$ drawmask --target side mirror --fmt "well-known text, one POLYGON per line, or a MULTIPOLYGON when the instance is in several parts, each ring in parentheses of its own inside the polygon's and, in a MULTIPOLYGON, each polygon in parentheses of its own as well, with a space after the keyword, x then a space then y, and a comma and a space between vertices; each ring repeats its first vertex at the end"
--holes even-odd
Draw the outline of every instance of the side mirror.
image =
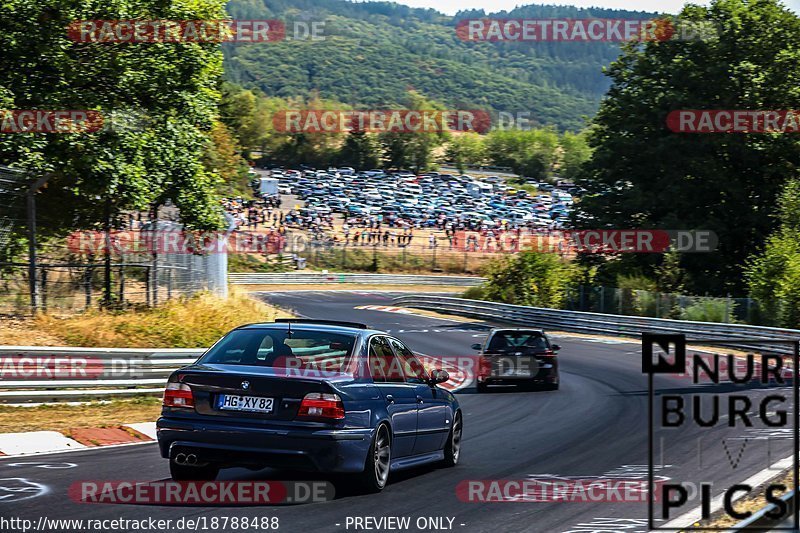
POLYGON ((429 382, 431 386, 442 383, 447 382, 450 378, 449 374, 447 371, 440 369, 436 369, 431 372, 429 382))
POLYGON ((480 350, 482 349, 482 345, 480 343, 476 343, 471 345, 471 348, 475 350, 480 350))
POLYGON ((551 349, 555 352, 559 351, 561 348, 561 346, 557 344, 552 344, 551 347, 551 349))

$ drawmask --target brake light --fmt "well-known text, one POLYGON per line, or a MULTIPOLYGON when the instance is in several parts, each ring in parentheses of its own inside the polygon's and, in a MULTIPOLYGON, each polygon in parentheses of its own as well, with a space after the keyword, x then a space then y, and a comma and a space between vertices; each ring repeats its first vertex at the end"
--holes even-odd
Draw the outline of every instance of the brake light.
POLYGON ((323 418, 337 420, 345 418, 345 412, 342 400, 337 394, 321 393, 310 393, 305 395, 298 410, 297 417, 323 418))
POLYGON ((478 376, 480 382, 491 374, 491 362, 488 357, 480 356, 478 366, 478 376))
POLYGON ((175 382, 168 383, 164 393, 163 401, 163 405, 167 407, 177 407, 194 408, 194 400, 191 388, 187 385, 175 382))
POLYGON ((536 355, 547 357, 552 357, 556 355, 554 351, 550 350, 548 350, 536 355))

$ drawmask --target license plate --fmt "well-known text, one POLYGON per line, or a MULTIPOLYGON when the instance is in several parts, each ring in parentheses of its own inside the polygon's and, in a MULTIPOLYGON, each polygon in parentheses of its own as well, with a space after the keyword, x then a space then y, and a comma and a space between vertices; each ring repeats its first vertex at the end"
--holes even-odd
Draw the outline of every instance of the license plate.
POLYGON ((530 377, 531 375, 530 371, 526 369, 507 369, 503 372, 503 376, 508 377, 530 377))
POLYGON ((248 396, 230 395, 219 395, 217 402, 217 406, 220 410, 239 411, 265 413, 269 413, 273 411, 274 398, 248 396))

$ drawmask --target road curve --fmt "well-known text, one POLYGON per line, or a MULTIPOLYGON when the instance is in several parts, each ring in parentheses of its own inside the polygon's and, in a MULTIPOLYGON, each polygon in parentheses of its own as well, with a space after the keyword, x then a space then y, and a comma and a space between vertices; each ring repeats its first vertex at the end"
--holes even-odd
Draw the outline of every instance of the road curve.
MULTIPOLYGON (((455 488, 462 480, 521 479, 546 476, 607 477, 641 476, 647 466, 647 380, 642 373, 639 345, 627 342, 601 341, 565 337, 559 338, 562 385, 556 392, 525 392, 507 391, 478 395, 470 388, 459 393, 465 421, 462 463, 454 469, 427 467, 394 475, 381 495, 355 495, 338 479, 336 500, 310 505, 245 507, 180 507, 76 503, 64 496, 73 481, 156 480, 168 478, 168 464, 161 459, 154 444, 49 455, 45 457, 0 460, 0 515, 38 520, 41 515, 50 518, 146 519, 151 517, 176 520, 182 517, 279 517, 281 531, 355 531, 346 525, 349 517, 411 516, 411 531, 417 531, 414 521, 420 517, 452 517, 452 530, 474 531, 589 532, 646 532, 647 505, 633 502, 467 503, 457 499, 455 488), (21 501, 17 495, 4 499, 3 484, 13 484, 8 478, 46 486, 47 492, 21 501), (44 468, 36 462, 75 464, 63 469, 44 468)), ((375 328, 385 330, 406 342, 414 350, 434 357, 474 354, 469 345, 482 339, 488 329, 486 325, 461 323, 413 314, 402 314, 355 307, 391 305, 390 293, 332 292, 260 293, 260 297, 309 317, 364 322, 375 328)), ((719 472, 717 482, 731 484, 764 469, 764 457, 744 453, 735 469, 729 467, 723 454, 707 454, 702 459, 719 472)), ((696 449, 675 445, 663 451, 665 468, 658 473, 673 478, 688 478, 696 449)), ((220 479, 317 479, 321 477, 271 471, 225 470, 220 479)), ((686 429, 681 436, 694 443, 694 430, 686 429)), ((778 443, 772 451, 774 458, 784 451, 778 443)), ((680 384, 668 380, 662 387, 675 387, 680 384)))

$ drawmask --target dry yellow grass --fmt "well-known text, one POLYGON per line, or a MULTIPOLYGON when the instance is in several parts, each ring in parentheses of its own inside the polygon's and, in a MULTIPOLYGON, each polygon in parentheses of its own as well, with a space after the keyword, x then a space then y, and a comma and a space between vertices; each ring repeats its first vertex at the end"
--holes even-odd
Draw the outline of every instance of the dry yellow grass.
POLYGON ((64 344, 64 340, 51 332, 42 329, 36 326, 36 322, 31 320, 0 318, 0 345, 11 346, 56 346, 64 344))
MULTIPOLYGON (((748 495, 734 503, 735 509, 739 512, 745 512, 749 511, 755 513, 764 508, 767 504, 765 499, 763 490, 754 490, 748 495)), ((723 529, 732 527, 739 521, 720 511, 707 521, 697 523, 684 531, 691 532, 694 528, 698 527, 723 529)), ((790 491, 795 488, 792 474, 784 472, 780 475, 772 479, 767 483, 778 483, 788 487, 790 491)), ((781 495, 785 492, 776 492, 776 495, 781 495)))
POLYGON ((156 421, 161 411, 161 399, 154 397, 145 397, 128 400, 116 400, 109 403, 94 403, 82 405, 51 405, 32 407, 16 407, 0 406, 0 433, 35 431, 46 430, 64 432, 70 429, 114 426, 122 424, 156 421))
POLYGON ((277 318, 291 315, 239 293, 233 293, 228 299, 222 299, 205 293, 189 298, 172 300, 157 308, 125 311, 93 311, 78 315, 63 317, 42 315, 30 320, 0 321, 0 344, 11 345, 33 345, 99 347, 152 348, 192 348, 209 346, 230 329, 246 323, 271 321, 277 318))
POLYGON ((158 308, 139 311, 115 312, 99 311, 62 319, 46 316, 41 317, 36 321, 47 330, 64 339, 68 345, 88 347, 134 347, 151 348, 178 347, 189 348, 209 346, 231 329, 246 323, 271 321, 285 313, 236 292, 225 300, 208 294, 202 294, 191 298, 173 300, 158 308))

